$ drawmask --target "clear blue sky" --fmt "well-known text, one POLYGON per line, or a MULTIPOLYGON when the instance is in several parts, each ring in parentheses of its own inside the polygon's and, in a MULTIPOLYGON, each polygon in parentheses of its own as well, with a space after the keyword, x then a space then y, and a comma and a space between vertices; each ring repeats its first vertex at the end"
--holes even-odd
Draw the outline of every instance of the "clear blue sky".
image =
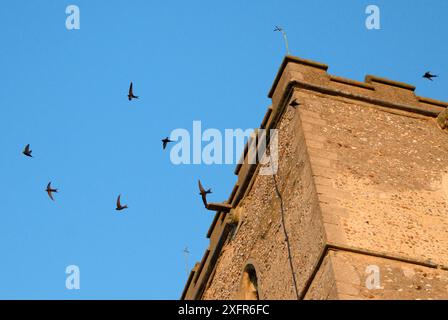
POLYGON ((205 236, 214 214, 205 210, 197 193, 197 178, 215 190, 210 200, 219 201, 227 199, 235 182, 234 165, 195 165, 173 166, 169 160, 169 151, 162 152, 160 140, 176 128, 191 129, 193 120, 201 120, 203 128, 253 128, 259 126, 270 100, 266 97, 285 52, 281 34, 272 32, 275 24, 287 29, 291 54, 329 64, 330 73, 362 81, 367 73, 417 85, 417 94, 448 101, 447 1, 398 1, 157 1, 138 0, 116 1, 32 1, 18 0, 2 3, 0 10, 0 192, 1 196, 0 223, 0 298, 61 299, 178 299, 186 281, 185 259, 182 250, 187 245, 190 250, 190 266, 201 258, 208 244, 205 236), (365 9, 368 4, 377 4, 381 10, 381 31, 370 31, 365 28, 365 9), (65 288, 65 267, 72 264, 79 265, 81 272, 81 291, 70 291, 65 288), (65 28, 65 7, 70 4, 78 5, 81 12, 81 30, 69 31, 65 28), (44 190, 49 180, 61 190, 54 203, 49 200, 44 190), (130 209, 121 214, 114 211, 116 196, 120 193, 130 209), (141 100, 128 102, 126 95, 131 79, 141 100), (442 76, 431 84, 420 77, 428 69, 442 76), (31 144, 35 158, 26 158, 20 153, 27 143, 31 144))

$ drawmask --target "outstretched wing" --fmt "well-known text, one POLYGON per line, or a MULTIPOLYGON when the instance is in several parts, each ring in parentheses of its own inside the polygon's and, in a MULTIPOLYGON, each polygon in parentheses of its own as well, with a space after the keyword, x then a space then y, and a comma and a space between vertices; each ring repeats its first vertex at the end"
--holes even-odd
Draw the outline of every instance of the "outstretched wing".
POLYGON ((166 140, 162 140, 163 142, 163 149, 167 149, 166 148, 168 141, 166 140))
POLYGON ((200 181, 201 180, 198 180, 198 184, 201 195, 202 194, 206 193, 205 192, 205 190, 202 185, 200 181))
POLYGON ((132 82, 130 83, 129 94, 131 96, 133 96, 133 83, 132 82))
POLYGON ((117 208, 121 208, 121 205, 120 201, 121 195, 119 195, 117 199, 117 208))
POLYGON ((54 199, 52 193, 53 192, 51 186, 51 182, 49 182, 47 186, 47 190, 46 188, 47 193, 50 198, 50 199, 54 201, 54 199))
POLYGON ((202 199, 203 202, 205 207, 207 207, 207 204, 206 193, 202 193, 201 195, 202 199))
POLYGON ((206 194, 207 194, 200 181, 201 180, 198 180, 198 184, 200 192, 202 199, 203 202, 205 207, 207 207, 207 203, 206 194))
POLYGON ((24 150, 25 153, 30 153, 30 144, 27 144, 24 150))
POLYGON ((47 190, 46 190, 48 195, 50 198, 50 199, 54 201, 54 199, 52 193, 53 192, 51 186, 51 182, 49 182, 47 186, 47 190))

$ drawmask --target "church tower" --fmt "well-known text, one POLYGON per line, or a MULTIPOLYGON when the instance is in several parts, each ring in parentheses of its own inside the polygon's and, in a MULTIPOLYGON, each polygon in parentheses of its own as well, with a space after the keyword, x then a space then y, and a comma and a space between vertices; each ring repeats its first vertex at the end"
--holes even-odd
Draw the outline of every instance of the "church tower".
POLYGON ((207 234, 210 244, 201 261, 194 266, 182 295, 183 299, 448 299, 448 120, 447 103, 417 96, 414 86, 370 75, 360 82, 328 74, 325 64, 288 56, 282 63, 269 93, 272 103, 260 125, 260 129, 277 129, 278 153, 278 172, 274 175, 260 175, 261 164, 244 163, 236 167, 237 182, 227 201, 233 208, 228 212, 217 212, 207 234))

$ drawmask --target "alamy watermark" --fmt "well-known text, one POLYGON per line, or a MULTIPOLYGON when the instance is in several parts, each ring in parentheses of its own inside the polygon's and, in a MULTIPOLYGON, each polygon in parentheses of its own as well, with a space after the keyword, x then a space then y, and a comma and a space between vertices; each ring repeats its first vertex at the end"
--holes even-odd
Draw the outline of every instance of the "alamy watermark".
POLYGON ((66 267, 65 273, 68 275, 66 279, 65 285, 68 290, 79 290, 80 288, 80 269, 78 266, 74 265, 70 265, 66 267))
POLYGON ((368 5, 365 10, 365 13, 369 15, 368 16, 365 21, 365 25, 368 30, 378 30, 381 28, 380 17, 380 8, 376 5, 368 5))
POLYGON ((68 16, 66 18, 66 28, 69 30, 79 30, 80 28, 80 10, 78 6, 74 5, 69 5, 68 7, 67 5, 65 12, 68 16))
POLYGON ((223 134, 219 129, 210 128, 203 131, 201 121, 193 121, 192 130, 192 135, 188 129, 180 128, 176 129, 171 132, 170 137, 174 142, 170 152, 170 159, 172 163, 176 165, 197 164, 204 164, 209 165, 218 164, 261 164, 259 174, 264 175, 269 175, 276 174, 278 166, 278 138, 277 129, 266 130, 262 129, 252 130, 254 129, 225 129, 223 134), (239 156, 243 154, 243 158, 239 156))
POLYGON ((380 275, 380 270, 379 266, 375 265, 370 265, 366 267, 365 271, 367 275, 365 283, 366 288, 370 290, 383 289, 381 286, 380 275))

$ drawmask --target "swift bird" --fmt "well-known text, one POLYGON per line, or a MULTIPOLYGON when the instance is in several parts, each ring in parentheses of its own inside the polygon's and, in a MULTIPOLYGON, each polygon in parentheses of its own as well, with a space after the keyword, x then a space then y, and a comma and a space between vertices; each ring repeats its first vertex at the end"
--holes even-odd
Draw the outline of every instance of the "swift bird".
POLYGON ((131 101, 133 99, 138 99, 139 97, 140 96, 135 96, 133 93, 133 84, 131 81, 128 95, 128 100, 131 101))
POLYGON ((126 209, 129 207, 126 205, 122 206, 120 201, 121 195, 122 194, 120 194, 117 199, 116 210, 119 211, 124 210, 122 209, 126 209))
POLYGON ((280 27, 278 26, 277 26, 275 26, 274 32, 278 32, 276 31, 280 32, 284 30, 280 27))
POLYGON ((165 150, 168 143, 173 142, 175 141, 171 140, 167 137, 166 138, 161 140, 163 143, 163 149, 165 150))
POLYGON ((30 144, 27 144, 24 150, 23 149, 23 154, 29 157, 33 157, 32 154, 32 150, 30 150, 30 144))
POLYGON ((212 193, 211 189, 205 190, 202 185, 200 181, 201 180, 198 180, 198 184, 200 192, 199 194, 201 195, 203 202, 205 207, 207 207, 207 202, 206 195, 212 193))
POLYGON ((431 79, 439 76, 431 74, 431 72, 429 71, 427 72, 423 75, 423 78, 425 78, 431 81, 433 81, 433 79, 431 79))
POLYGON ((45 191, 47 192, 50 198, 50 199, 54 201, 54 199, 52 193, 58 193, 58 189, 55 189, 51 188, 51 182, 49 182, 45 191))
POLYGON ((291 101, 289 105, 295 109, 297 109, 295 108, 301 104, 296 100, 298 99, 293 99, 295 100, 291 101))

